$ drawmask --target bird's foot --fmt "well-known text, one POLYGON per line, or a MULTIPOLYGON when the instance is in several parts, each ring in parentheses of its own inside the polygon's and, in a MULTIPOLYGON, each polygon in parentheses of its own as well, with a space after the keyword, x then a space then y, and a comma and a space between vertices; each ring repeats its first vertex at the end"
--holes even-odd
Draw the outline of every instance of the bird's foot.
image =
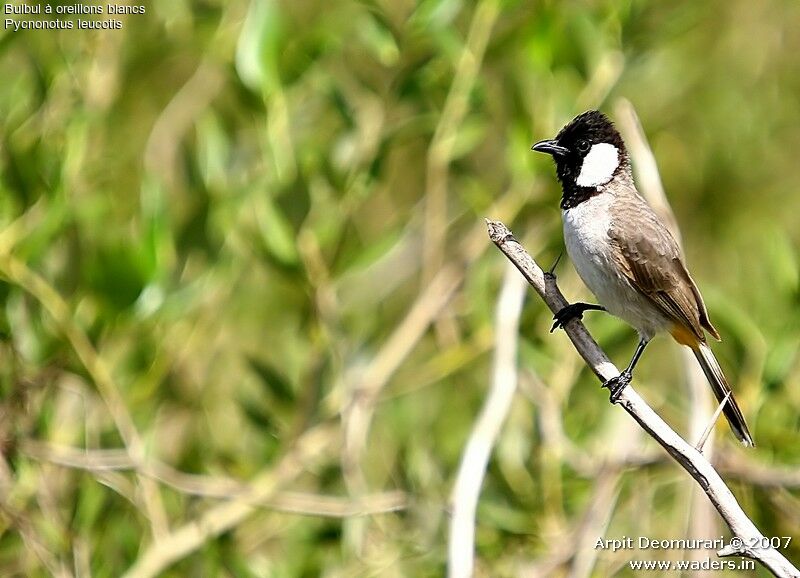
POLYGON ((550 330, 551 333, 560 328, 564 328, 567 323, 573 319, 582 319, 584 312, 588 310, 606 310, 601 306, 579 302, 565 306, 553 316, 554 322, 550 330))
POLYGON ((610 401, 613 405, 617 403, 622 392, 630 383, 632 379, 632 374, 627 369, 619 375, 604 382, 602 387, 610 389, 610 401))

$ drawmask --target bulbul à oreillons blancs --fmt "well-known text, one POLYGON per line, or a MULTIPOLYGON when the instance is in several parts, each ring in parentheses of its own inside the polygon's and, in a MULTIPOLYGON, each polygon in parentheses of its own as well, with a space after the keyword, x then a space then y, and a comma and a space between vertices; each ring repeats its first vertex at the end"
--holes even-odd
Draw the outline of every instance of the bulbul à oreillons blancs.
POLYGON ((579 115, 563 128, 553 140, 544 140, 533 145, 532 150, 552 155, 563 193, 561 204, 564 235, 567 252, 582 280, 600 301, 601 306, 583 303, 570 304, 556 314, 554 328, 580 317, 586 310, 605 310, 629 323, 639 334, 640 340, 628 367, 618 376, 603 384, 610 389, 612 401, 616 401, 624 388, 630 383, 633 370, 649 341, 659 332, 666 331, 679 343, 691 348, 719 401, 727 399, 723 412, 737 438, 746 446, 754 446, 750 432, 718 362, 707 343, 705 331, 718 340, 720 336, 710 321, 701 295, 686 267, 680 248, 667 228, 637 191, 633 181, 630 162, 623 140, 611 121, 602 113, 592 110, 579 115))

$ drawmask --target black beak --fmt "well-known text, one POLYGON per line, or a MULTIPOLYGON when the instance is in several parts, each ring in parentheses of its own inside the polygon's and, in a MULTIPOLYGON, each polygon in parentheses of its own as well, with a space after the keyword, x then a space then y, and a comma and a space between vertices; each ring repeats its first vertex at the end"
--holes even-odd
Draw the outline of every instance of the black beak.
POLYGON ((531 147, 531 150, 549 154, 555 157, 567 155, 570 151, 566 148, 557 144, 557 141, 553 140, 544 140, 536 143, 531 147))

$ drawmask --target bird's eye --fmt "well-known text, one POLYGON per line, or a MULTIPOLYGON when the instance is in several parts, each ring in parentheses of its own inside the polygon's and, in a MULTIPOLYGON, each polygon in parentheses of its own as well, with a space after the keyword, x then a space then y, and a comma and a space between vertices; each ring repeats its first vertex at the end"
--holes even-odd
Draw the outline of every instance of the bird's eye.
POLYGON ((590 146, 588 141, 584 139, 582 139, 578 141, 576 145, 578 150, 579 151, 583 153, 587 152, 589 150, 590 146))

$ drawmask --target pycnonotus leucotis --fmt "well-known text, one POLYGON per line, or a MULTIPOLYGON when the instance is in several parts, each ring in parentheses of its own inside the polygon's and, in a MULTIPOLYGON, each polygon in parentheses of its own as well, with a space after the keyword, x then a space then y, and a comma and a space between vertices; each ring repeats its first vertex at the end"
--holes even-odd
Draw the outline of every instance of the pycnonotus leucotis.
MULTIPOLYGON (((580 277, 603 306, 574 303, 557 313, 555 327, 564 324, 588 310, 604 309, 627 322, 637 330, 640 340, 632 359, 621 375, 606 382, 614 402, 631 379, 633 370, 648 342, 659 332, 666 331, 679 343, 691 348, 720 403, 732 392, 719 364, 707 343, 706 332, 719 341, 720 337, 710 320, 700 292, 688 271, 680 248, 666 226, 637 191, 633 181, 629 157, 622 138, 610 120, 599 111, 588 111, 578 116, 563 128, 554 139, 541 141, 532 146, 533 150, 552 155, 563 193, 561 204, 566 249, 580 277)), ((736 401, 731 393, 723 411, 735 435, 745 446, 755 445, 736 401)))

